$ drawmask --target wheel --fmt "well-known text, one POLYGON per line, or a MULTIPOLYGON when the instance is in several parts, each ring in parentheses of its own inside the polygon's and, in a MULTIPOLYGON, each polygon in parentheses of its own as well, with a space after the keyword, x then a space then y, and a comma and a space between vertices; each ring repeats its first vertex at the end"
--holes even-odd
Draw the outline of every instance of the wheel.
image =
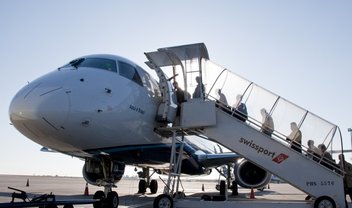
POLYGON ((105 198, 105 193, 102 191, 99 191, 95 192, 95 193, 93 197, 93 199, 95 199, 100 200, 95 202, 94 201, 93 206, 95 208, 103 208, 104 206, 103 202, 105 198))
POLYGON ((226 187, 226 182, 223 180, 221 180, 220 183, 220 195, 225 195, 226 187))
POLYGON ((71 204, 67 205, 64 205, 63 208, 73 208, 75 207, 71 204))
POLYGON ((145 180, 141 180, 140 179, 139 184, 138 188, 139 186, 138 193, 144 194, 146 191, 147 185, 145 180))
POLYGON ((153 194, 157 193, 158 189, 158 182, 155 180, 151 180, 149 187, 152 194, 153 194))
POLYGON ((232 195, 237 196, 238 194, 238 185, 236 181, 234 181, 236 180, 232 181, 232 187, 231 185, 232 195))
POLYGON ((331 198, 327 196, 320 196, 322 197, 318 197, 315 201, 314 204, 314 208, 336 208, 336 204, 334 200, 331 198))
POLYGON ((95 193, 93 197, 93 199, 96 199, 101 200, 105 199, 105 193, 102 191, 99 191, 95 192, 95 193))
POLYGON ((119 204, 119 198, 118 194, 114 191, 112 191, 108 193, 107 196, 106 200, 105 201, 106 208, 117 208, 119 204))
POLYGON ((173 201, 171 197, 168 195, 166 194, 162 194, 158 196, 154 199, 153 206, 155 208, 173 208, 173 201))

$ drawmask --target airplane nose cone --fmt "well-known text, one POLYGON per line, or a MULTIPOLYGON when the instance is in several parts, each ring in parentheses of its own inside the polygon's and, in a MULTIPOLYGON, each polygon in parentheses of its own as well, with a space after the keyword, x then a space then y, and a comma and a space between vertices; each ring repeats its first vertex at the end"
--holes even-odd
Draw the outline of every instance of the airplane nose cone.
POLYGON ((60 86, 51 86, 43 84, 29 84, 17 93, 10 105, 9 110, 10 120, 15 127, 26 136, 33 139, 37 139, 42 137, 49 136, 63 128, 64 130, 64 124, 68 116, 69 110, 69 99, 66 91, 60 86))

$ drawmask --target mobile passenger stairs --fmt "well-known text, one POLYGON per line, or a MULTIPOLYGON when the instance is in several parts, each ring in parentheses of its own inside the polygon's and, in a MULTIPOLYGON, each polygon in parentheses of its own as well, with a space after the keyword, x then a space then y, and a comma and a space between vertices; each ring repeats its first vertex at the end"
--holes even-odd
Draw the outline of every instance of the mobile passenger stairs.
POLYGON ((145 53, 148 59, 147 65, 156 71, 159 77, 159 82, 163 97, 163 101, 159 108, 157 118, 169 123, 167 127, 158 129, 158 132, 168 132, 173 134, 173 143, 182 142, 185 134, 190 132, 207 138, 222 145, 282 179, 295 187, 311 196, 315 200, 310 200, 303 203, 291 204, 282 202, 276 205, 272 203, 268 205, 257 203, 253 200, 246 203, 240 203, 236 201, 211 202, 205 201, 194 201, 187 199, 172 198, 173 194, 178 193, 181 162, 182 148, 178 150, 173 146, 169 168, 174 171, 170 174, 164 193, 156 198, 154 202, 154 207, 218 207, 227 206, 230 202, 232 207, 333 207, 347 207, 344 192, 343 178, 344 172, 335 164, 307 152, 305 145, 309 139, 314 140, 316 145, 323 144, 331 149, 343 149, 340 129, 335 125, 249 81, 209 61, 208 53, 205 45, 201 43, 158 49, 157 51, 145 53), (181 76, 176 79, 186 92, 193 92, 196 84, 194 80, 199 77, 204 85, 200 98, 190 99, 189 93, 185 93, 186 102, 182 103, 180 118, 176 118, 175 97, 170 81, 173 78, 175 82, 176 71, 181 71, 181 76), (298 152, 291 148, 292 141, 286 139, 291 131, 290 122, 296 122, 302 134, 302 153, 298 152), (264 108, 274 120, 275 125, 273 134, 269 136, 261 131, 262 117, 260 111, 264 108), (226 96, 228 101, 234 103, 236 97, 241 99, 231 108, 228 104, 219 102, 215 93, 216 89, 220 89, 226 96), (248 118, 243 119, 235 109, 241 102, 247 105, 248 113, 248 118), (166 73, 168 69, 172 69, 172 78, 168 79, 166 73), (181 139, 176 140, 177 135, 181 135, 181 139))

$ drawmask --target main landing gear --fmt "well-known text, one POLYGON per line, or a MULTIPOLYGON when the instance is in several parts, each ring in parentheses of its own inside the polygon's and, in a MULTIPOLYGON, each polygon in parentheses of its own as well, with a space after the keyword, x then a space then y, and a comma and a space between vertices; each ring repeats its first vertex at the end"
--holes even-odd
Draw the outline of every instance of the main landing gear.
POLYGON ((140 180, 138 186, 138 193, 140 194, 144 194, 146 193, 146 189, 149 188, 151 193, 152 194, 153 194, 157 193, 158 189, 158 184, 157 180, 150 180, 152 175, 154 174, 154 171, 151 175, 149 168, 142 168, 144 169, 140 172, 138 172, 138 173, 140 180))

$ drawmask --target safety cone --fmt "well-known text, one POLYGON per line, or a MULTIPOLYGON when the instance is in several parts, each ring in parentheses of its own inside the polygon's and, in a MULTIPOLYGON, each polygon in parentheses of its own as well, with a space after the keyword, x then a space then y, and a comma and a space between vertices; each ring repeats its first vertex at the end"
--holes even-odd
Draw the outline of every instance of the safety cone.
POLYGON ((86 185, 84 192, 84 195, 87 196, 89 195, 88 184, 87 182, 86 185))
POLYGON ((250 197, 250 199, 255 199, 255 197, 254 193, 253 188, 251 188, 250 197))
POLYGON ((26 187, 29 187, 29 179, 27 179, 26 187))
POLYGON ((204 184, 202 184, 202 191, 204 192, 205 191, 204 186, 204 184))

